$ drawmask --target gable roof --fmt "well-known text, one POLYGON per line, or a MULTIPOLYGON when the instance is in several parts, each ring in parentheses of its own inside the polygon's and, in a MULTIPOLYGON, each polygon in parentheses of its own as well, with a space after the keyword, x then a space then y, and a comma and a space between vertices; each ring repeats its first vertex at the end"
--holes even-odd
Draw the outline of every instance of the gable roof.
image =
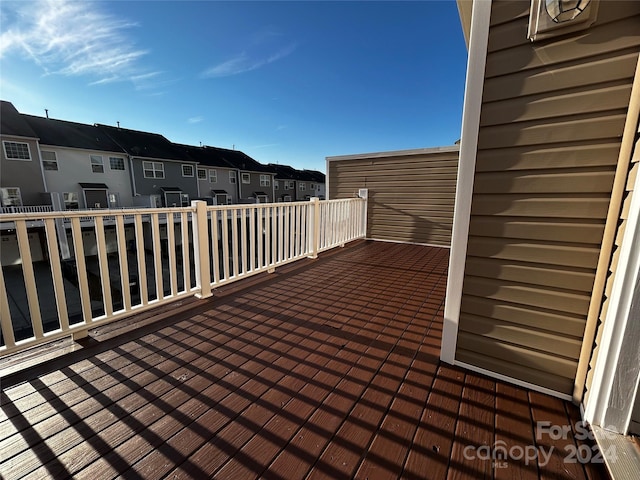
POLYGON ((0 134, 5 135, 17 136, 22 137, 37 138, 37 135, 10 101, 0 101, 0 134))
POLYGON ((260 163, 243 152, 238 150, 232 150, 216 147, 205 147, 209 150, 214 151, 236 168, 240 170, 257 172, 272 173, 274 172, 268 167, 260 163))
POLYGON ((326 183, 326 178, 324 173, 318 171, 310 170, 306 170, 299 171, 300 179, 311 182, 322 183, 326 183))
POLYGON ((204 166, 219 167, 234 169, 237 169, 234 165, 226 160, 217 149, 205 146, 200 147, 196 146, 181 144, 177 144, 173 143, 174 147, 184 153, 188 157, 204 166))
POLYGON ((276 179, 287 180, 299 180, 299 171, 292 167, 287 165, 273 164, 269 163, 268 166, 274 171, 276 179))
POLYGON ((163 136, 159 134, 152 133, 109 126, 100 124, 95 125, 104 132, 128 154, 135 157, 173 160, 191 162, 195 162, 188 155, 163 136))
POLYGON ((40 145, 47 145, 68 147, 92 150, 124 153, 124 150, 117 145, 109 136, 93 125, 83 124, 29 115, 22 115, 23 118, 36 133, 40 140, 40 145))

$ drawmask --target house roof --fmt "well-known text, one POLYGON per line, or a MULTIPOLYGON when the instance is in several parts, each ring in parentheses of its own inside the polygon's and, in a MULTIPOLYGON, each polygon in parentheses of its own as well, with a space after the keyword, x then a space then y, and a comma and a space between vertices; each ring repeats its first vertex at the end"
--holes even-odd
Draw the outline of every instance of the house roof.
POLYGON ((267 166, 262 164, 241 151, 225 149, 217 147, 208 147, 205 148, 208 150, 214 151, 222 157, 226 161, 239 170, 256 172, 273 173, 272 169, 267 166))
POLYGON ((321 172, 312 170, 308 170, 304 169, 306 170, 299 171, 300 180, 309 181, 309 182, 326 183, 325 175, 321 172))
POLYGON ((0 101, 0 134, 24 137, 37 138, 37 135, 23 117, 17 110, 11 102, 5 101, 0 101))
POLYGON ((272 164, 271 163, 267 165, 272 169, 275 174, 275 179, 286 180, 299 180, 299 171, 290 166, 286 165, 272 164))
POLYGON ((109 188, 106 184, 102 183, 92 183, 80 182, 79 185, 84 189, 107 189, 109 188))
POLYGON ((253 192, 252 196, 258 197, 259 196, 268 196, 267 193, 266 193, 262 191, 256 191, 254 192, 253 192))
POLYGON ((183 190, 179 187, 171 186, 161 186, 160 189, 164 192, 180 192, 183 190))
POLYGON ((107 135, 98 128, 92 125, 78 123, 48 118, 29 115, 21 115, 24 119, 38 136, 42 145, 58 146, 110 152, 119 152, 124 153, 124 150, 107 135))
POLYGON ((236 169, 234 165, 226 160, 218 150, 212 147, 202 146, 203 147, 181 144, 177 144, 173 143, 174 147, 182 152, 194 161, 199 163, 204 166, 218 167, 236 169))
POLYGON ((217 194, 223 194, 228 195, 227 191, 222 189, 211 189, 212 193, 217 194))
POLYGON ((194 162, 184 151, 178 148, 166 138, 159 134, 152 133, 99 124, 95 125, 107 134, 110 138, 124 149, 131 156, 146 158, 161 159, 194 162))

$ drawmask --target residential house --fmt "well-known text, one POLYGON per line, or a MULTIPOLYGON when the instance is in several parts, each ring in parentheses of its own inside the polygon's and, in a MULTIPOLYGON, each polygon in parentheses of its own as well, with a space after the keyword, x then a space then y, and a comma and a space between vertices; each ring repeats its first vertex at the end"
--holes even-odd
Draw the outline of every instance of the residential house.
POLYGON ((132 187, 129 166, 124 150, 96 126, 29 115, 21 116, 38 136, 43 169, 48 192, 54 196, 53 203, 60 209, 113 208, 132 205, 132 187))
POLYGON ((6 101, 0 101, 0 138, 2 142, 2 147, 0 155, 0 207, 16 207, 24 205, 42 205, 41 194, 47 191, 44 174, 40 160, 37 135, 12 104, 6 101))
MULTIPOLYGON (((640 2, 590 0, 581 2, 578 9, 558 1, 507 2, 458 0, 458 5, 469 52, 454 220, 441 355, 441 360, 581 404, 601 446, 618 444, 617 457, 639 458, 622 450, 634 447, 632 442, 620 442, 602 433, 604 427, 620 434, 640 433, 640 355, 637 348, 640 335, 640 196, 633 193, 639 188, 640 36, 640 2)), ((620 472, 624 462, 608 461, 613 477, 632 478, 620 472)))
POLYGON ((274 177, 275 175, 271 169, 242 152, 237 150, 232 150, 215 147, 207 147, 214 151, 237 169, 239 174, 238 183, 239 188, 238 193, 239 203, 268 203, 274 201, 274 177))
POLYGON ((239 172, 237 168, 223 157, 219 149, 205 146, 195 146, 179 144, 173 144, 179 149, 185 152, 186 155, 198 163, 197 170, 197 176, 199 193, 199 197, 207 200, 209 204, 220 205, 225 205, 234 203, 238 203, 239 195, 238 180, 239 176, 239 172))
POLYGON ((325 174, 318 171, 303 169, 305 170, 299 171, 298 196, 302 199, 307 199, 311 197, 317 197, 321 199, 326 199, 326 185, 325 174))
POLYGON ((289 202, 298 200, 297 191, 298 171, 290 166, 269 163, 268 165, 275 174, 274 186, 275 200, 278 202, 289 202))
POLYGON ((189 205, 192 198, 200 197, 197 175, 197 162, 163 136, 158 134, 103 125, 96 125, 104 132, 119 146, 127 153, 133 184, 134 205, 145 206, 163 206, 168 207, 189 205))

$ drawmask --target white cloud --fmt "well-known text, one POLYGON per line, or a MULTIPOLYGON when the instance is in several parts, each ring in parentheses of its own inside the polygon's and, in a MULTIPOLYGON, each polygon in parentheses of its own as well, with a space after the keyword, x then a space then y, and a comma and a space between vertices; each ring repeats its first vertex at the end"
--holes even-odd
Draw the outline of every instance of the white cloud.
POLYGON ((188 119, 188 123, 190 124, 194 124, 202 122, 204 119, 204 117, 202 116, 195 116, 197 117, 192 117, 188 119))
POLYGON ((70 0, 39 0, 17 4, 7 3, 3 8, 3 28, 0 37, 0 58, 13 54, 26 54, 48 74, 58 74, 68 76, 89 76, 97 79, 91 84, 99 85, 126 80, 139 83, 156 75, 156 72, 148 73, 140 66, 140 61, 148 52, 135 46, 127 31, 138 25, 101 11, 97 2, 82 2, 70 0), (14 11, 8 11, 9 5, 16 7, 14 11))
POLYGON ((296 48, 295 43, 282 48, 274 53, 260 57, 254 54, 252 55, 243 52, 235 57, 212 67, 204 71, 201 76, 205 78, 213 78, 231 76, 255 70, 269 64, 277 61, 289 55, 294 52, 296 48))

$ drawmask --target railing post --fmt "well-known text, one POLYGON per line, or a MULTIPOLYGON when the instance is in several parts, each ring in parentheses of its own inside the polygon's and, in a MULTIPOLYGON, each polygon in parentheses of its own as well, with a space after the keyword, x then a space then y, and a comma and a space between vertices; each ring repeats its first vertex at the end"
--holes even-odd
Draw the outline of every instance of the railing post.
MULTIPOLYGON (((208 219, 207 216, 207 204, 203 201, 192 201, 191 206, 195 209, 192 220, 193 231, 194 253, 196 283, 196 287, 200 291, 194 295, 198 298, 207 298, 212 296, 211 287, 209 248, 208 219)), ((214 242, 218 240, 213 239, 214 242)))
POLYGON ((368 188, 359 189, 358 197, 364 200, 362 210, 362 215, 363 217, 361 227, 362 229, 361 234, 365 239, 367 235, 367 222, 368 210, 367 212, 368 204, 368 188))
POLYGON ((308 258, 317 258, 319 249, 320 235, 320 205, 318 197, 312 197, 310 200, 309 216, 307 224, 308 228, 309 253, 308 258))

